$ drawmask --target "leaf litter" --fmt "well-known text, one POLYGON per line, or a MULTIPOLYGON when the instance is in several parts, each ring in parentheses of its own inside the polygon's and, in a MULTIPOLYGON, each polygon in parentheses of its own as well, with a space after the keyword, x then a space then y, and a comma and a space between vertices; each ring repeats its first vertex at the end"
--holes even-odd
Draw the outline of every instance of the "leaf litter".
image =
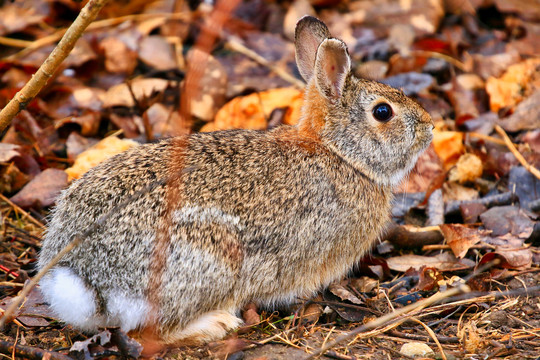
MULTIPOLYGON (((421 309, 393 324, 383 325, 335 347, 325 355, 337 359, 374 358, 410 358, 416 354, 431 358, 536 358, 540 350, 539 283, 540 179, 518 161, 494 128, 500 124, 530 167, 540 168, 540 115, 538 107, 540 63, 538 41, 540 30, 540 4, 516 0, 487 2, 459 1, 333 1, 297 0, 287 3, 260 0, 242 2, 227 21, 198 84, 202 90, 191 102, 192 131, 244 128, 262 130, 282 124, 296 123, 303 95, 292 83, 248 52, 226 45, 232 38, 276 68, 297 77, 291 33, 297 18, 309 12, 327 22, 333 34, 348 43, 354 73, 402 88, 428 110, 436 123, 435 140, 397 192, 391 225, 379 244, 346 278, 312 299, 298 299, 296 306, 270 313, 251 304, 244 311, 246 326, 223 341, 199 347, 177 349, 164 356, 170 358, 282 359, 302 357, 366 322, 467 282, 473 292, 421 309), (500 264, 477 273, 472 272, 497 258, 500 264)), ((171 6, 151 1, 134 1, 127 7, 111 2, 94 28, 88 30, 52 80, 7 129, 0 143, 0 211, 2 242, 0 274, 1 307, 4 311, 27 279, 35 274, 35 263, 45 220, 57 193, 99 161, 133 144, 172 134, 171 126, 179 121, 183 82, 202 23, 211 5, 197 1, 171 6), (165 14, 181 9, 184 15, 174 18, 165 14), (115 21, 126 14, 132 18, 115 21)), ((0 87, 0 103, 4 106, 36 70, 55 44, 39 40, 67 26, 82 4, 64 1, 0 3, 0 87)), ((137 344, 117 329, 107 329, 93 337, 58 323, 36 290, 32 291, 2 335, 0 351, 11 356, 8 343, 21 345, 17 356, 27 358, 30 350, 41 350, 41 358, 66 355, 87 359, 138 356, 137 344)))

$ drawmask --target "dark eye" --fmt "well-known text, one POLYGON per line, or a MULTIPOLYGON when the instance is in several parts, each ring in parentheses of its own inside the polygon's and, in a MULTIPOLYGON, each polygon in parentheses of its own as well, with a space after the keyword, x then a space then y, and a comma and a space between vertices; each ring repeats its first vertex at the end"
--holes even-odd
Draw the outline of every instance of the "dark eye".
POLYGON ((373 108, 372 113, 376 120, 380 121, 382 122, 387 121, 392 117, 393 113, 392 109, 390 105, 386 103, 382 103, 377 105, 373 108))

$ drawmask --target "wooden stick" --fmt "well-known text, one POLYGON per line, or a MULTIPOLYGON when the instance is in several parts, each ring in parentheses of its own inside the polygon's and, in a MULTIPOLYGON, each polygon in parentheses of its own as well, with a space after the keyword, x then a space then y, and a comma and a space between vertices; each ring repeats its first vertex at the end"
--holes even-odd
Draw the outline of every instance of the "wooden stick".
POLYGON ((14 97, 0 112, 0 133, 4 131, 11 122, 11 121, 40 91, 57 70, 60 65, 69 54, 84 31, 87 27, 95 18, 101 9, 107 2, 107 0, 89 0, 78 16, 66 32, 58 44, 45 61, 29 81, 14 97))
POLYGON ((507 147, 522 165, 538 179, 540 180, 540 171, 526 161, 525 159, 515 146, 502 127, 495 125, 495 130, 502 136, 505 143, 507 147))

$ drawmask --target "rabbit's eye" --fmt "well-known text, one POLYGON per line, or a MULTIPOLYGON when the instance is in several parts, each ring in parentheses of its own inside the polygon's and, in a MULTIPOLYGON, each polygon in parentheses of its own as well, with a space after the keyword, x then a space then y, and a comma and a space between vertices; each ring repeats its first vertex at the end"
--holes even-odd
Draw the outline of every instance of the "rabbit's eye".
POLYGON ((382 103, 377 105, 373 108, 372 113, 376 120, 380 121, 382 122, 387 121, 392 117, 393 113, 392 109, 390 105, 386 103, 382 103))

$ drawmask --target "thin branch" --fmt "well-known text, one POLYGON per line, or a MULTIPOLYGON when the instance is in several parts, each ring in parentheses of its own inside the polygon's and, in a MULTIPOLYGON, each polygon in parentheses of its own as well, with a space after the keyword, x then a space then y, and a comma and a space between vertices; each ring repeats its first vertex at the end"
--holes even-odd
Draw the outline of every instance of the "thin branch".
POLYGON ((24 217, 28 219, 29 221, 33 223, 39 227, 44 229, 45 225, 33 217, 32 216, 10 200, 2 194, 0 194, 0 200, 4 201, 5 202, 10 206, 12 207, 24 217))
POLYGON ((101 9, 107 2, 107 0, 89 0, 78 16, 66 32, 56 47, 30 80, 0 112, 0 133, 4 131, 9 125, 14 117, 37 95, 47 82, 57 70, 62 62, 67 57, 86 28, 95 18, 101 9))
POLYGON ((258 54, 245 46, 238 41, 231 38, 227 38, 226 47, 232 50, 240 53, 250 58, 256 62, 268 68, 281 78, 286 81, 290 83, 301 90, 305 88, 305 83, 297 79, 293 76, 287 72, 271 63, 263 57, 258 54))
POLYGON ((373 329, 388 323, 394 321, 399 317, 411 311, 427 307, 444 299, 461 293, 470 291, 467 285, 461 285, 442 292, 437 293, 429 298, 424 299, 415 303, 413 303, 376 319, 356 328, 348 333, 338 337, 333 341, 329 343, 312 354, 306 357, 304 360, 313 359, 339 344, 355 337, 365 331, 373 329))
POLYGON ((502 127, 495 125, 495 130, 502 136, 505 143, 507 147, 522 165, 538 179, 540 180, 540 171, 526 161, 525 159, 515 146, 502 127))
POLYGON ((47 359, 52 360, 73 360, 72 358, 66 355, 57 352, 44 350, 39 348, 15 344, 7 341, 0 341, 0 353, 10 355, 15 354, 16 358, 21 358, 33 360, 43 360, 47 359))

